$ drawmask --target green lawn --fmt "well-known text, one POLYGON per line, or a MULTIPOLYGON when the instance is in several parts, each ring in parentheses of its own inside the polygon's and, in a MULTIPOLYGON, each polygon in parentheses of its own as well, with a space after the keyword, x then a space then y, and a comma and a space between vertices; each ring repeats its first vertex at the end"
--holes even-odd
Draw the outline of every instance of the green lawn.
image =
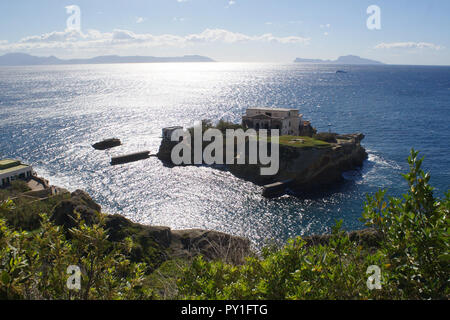
MULTIPOLYGON (((329 143, 311 138, 310 137, 294 136, 284 135, 286 136, 281 136, 279 137, 279 141, 280 145, 295 147, 301 148, 308 147, 329 147, 331 143, 329 143)), ((272 138, 268 138, 269 142, 272 138)))

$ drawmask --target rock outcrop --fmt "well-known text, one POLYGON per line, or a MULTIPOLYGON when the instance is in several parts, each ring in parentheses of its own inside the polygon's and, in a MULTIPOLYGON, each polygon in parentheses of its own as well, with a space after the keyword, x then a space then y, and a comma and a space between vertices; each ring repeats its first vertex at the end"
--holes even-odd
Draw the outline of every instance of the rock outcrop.
POLYGON ((164 139, 161 142, 157 156, 164 164, 169 166, 173 166, 173 164, 171 158, 171 154, 172 150, 178 143, 179 142, 174 142, 164 139))
POLYGON ((336 143, 330 143, 328 147, 305 147, 301 148, 290 146, 280 145, 280 165, 278 173, 273 176, 262 176, 259 174, 261 165, 233 165, 229 166, 230 172, 241 178, 252 181, 258 184, 263 185, 279 181, 290 181, 289 186, 295 190, 300 191, 304 191, 332 184, 342 179, 342 173, 349 170, 362 166, 363 162, 367 157, 367 153, 360 143, 365 136, 359 133, 358 134, 336 135, 336 143))
POLYGON ((220 259, 235 264, 239 264, 243 262, 243 258, 250 254, 250 243, 248 239, 240 237, 233 236, 223 233, 215 231, 209 231, 197 229, 193 229, 189 230, 182 230, 172 231, 172 241, 171 246, 173 257, 191 257, 200 251, 204 257, 211 260, 220 259))
POLYGON ((309 121, 305 121, 301 127, 300 125, 299 132, 299 136, 302 136, 313 137, 313 136, 317 131, 311 124, 309 121))
MULTIPOLYGON (((148 226, 135 223, 120 215, 105 215, 105 227, 111 241, 116 242, 122 241, 127 237, 131 237, 135 243, 130 257, 135 261, 144 261, 151 267, 155 268, 167 259, 178 258, 190 258, 200 254, 209 259, 222 259, 234 263, 241 263, 244 257, 250 253, 250 240, 218 232, 195 229, 191 230, 173 231, 169 227, 148 226)), ((69 199, 61 201, 53 210, 51 219, 55 224, 63 227, 66 231, 77 226, 79 222, 77 215, 89 225, 98 223, 101 206, 94 202, 86 192, 78 190, 71 194, 69 199)))
POLYGON ((74 227, 78 224, 77 219, 77 213, 79 214, 81 219, 85 221, 86 223, 91 224, 96 221, 96 212, 101 212, 101 206, 93 201, 89 194, 81 190, 77 190, 71 194, 70 199, 64 200, 62 201, 54 207, 53 212, 50 218, 53 222, 57 225, 63 226, 66 230, 74 227))
MULTIPOLYGON (((293 190, 298 192, 311 190, 333 184, 342 179, 342 173, 362 166, 364 161, 367 157, 367 153, 361 145, 364 135, 360 133, 343 135, 335 134, 329 134, 333 141, 329 141, 328 145, 324 146, 302 147, 280 144, 279 172, 275 175, 269 176, 264 176, 260 174, 261 164, 242 164, 226 165, 227 170, 236 176, 259 185, 265 185, 283 181, 289 181, 289 187, 293 190)), ((159 151, 157 155, 159 159, 168 165, 173 165, 171 159, 171 150, 178 143, 162 140, 159 151)), ((245 158, 249 160, 248 151, 248 146, 246 146, 247 153, 245 158)))

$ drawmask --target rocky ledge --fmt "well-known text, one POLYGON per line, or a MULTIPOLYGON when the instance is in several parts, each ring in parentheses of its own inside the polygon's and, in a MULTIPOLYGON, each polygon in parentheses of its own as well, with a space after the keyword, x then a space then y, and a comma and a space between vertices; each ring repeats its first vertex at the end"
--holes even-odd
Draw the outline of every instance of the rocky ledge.
POLYGON ((307 191, 315 188, 332 184, 342 179, 342 173, 362 166, 364 161, 367 157, 367 153, 360 143, 364 139, 364 135, 360 133, 354 134, 336 135, 334 142, 328 142, 327 146, 300 147, 284 145, 280 145, 280 165, 278 173, 273 176, 262 176, 259 174, 260 170, 260 165, 235 165, 229 166, 230 172, 239 177, 263 185, 281 181, 289 181, 289 187, 299 191, 307 191))
MULTIPOLYGON (((236 265, 243 263, 245 257, 254 256, 248 239, 214 231, 196 229, 184 230, 172 230, 168 227, 148 226, 135 223, 120 215, 115 215, 105 215, 104 227, 108 234, 110 241, 115 242, 123 241, 127 237, 131 237, 134 243, 130 258, 136 262, 145 262, 153 270, 157 269, 163 262, 173 259, 189 259, 202 254, 207 260, 222 260, 236 265)), ((88 226, 98 222, 101 207, 84 191, 78 190, 66 196, 66 199, 57 204, 52 211, 51 220, 57 225, 62 227, 67 232, 67 236, 70 237, 68 230, 77 226, 79 220, 77 214, 88 226)), ((354 231, 348 233, 350 239, 368 248, 377 248, 381 237, 375 230, 369 229, 354 231)), ((304 238, 307 247, 322 244, 328 243, 331 235, 312 235, 304 238)))
MULTIPOLYGON (((260 174, 261 165, 245 164, 226 165, 226 169, 234 175, 245 180, 250 181, 259 185, 268 185, 281 182, 283 186, 288 187, 296 192, 309 191, 328 186, 342 180, 342 173, 362 166, 364 161, 368 157, 365 149, 361 146, 361 142, 364 138, 363 133, 347 134, 344 135, 329 133, 318 135, 318 138, 324 139, 325 143, 320 145, 304 146, 298 144, 280 143, 279 154, 280 152, 279 170, 276 175, 268 176, 264 176, 260 174)), ((171 152, 176 143, 163 140, 157 155, 160 160, 169 165, 173 165, 171 161, 171 152)), ((248 146, 246 146, 247 153, 245 158, 249 160, 248 153, 248 146)))
MULTIPOLYGON (((250 240, 219 232, 195 229, 189 230, 172 230, 168 227, 148 226, 135 223, 120 215, 105 215, 105 227, 112 242, 123 241, 127 237, 131 237, 134 241, 135 245, 132 252, 132 258, 136 261, 143 261, 156 268, 164 261, 177 258, 184 259, 190 258, 200 254, 209 259, 222 259, 235 264, 241 263, 244 257, 250 254, 250 240)), ((54 207, 51 217, 51 221, 67 230, 78 225, 77 213, 86 224, 91 225, 98 221, 98 214, 101 210, 101 206, 94 202, 86 192, 78 190, 54 207)))

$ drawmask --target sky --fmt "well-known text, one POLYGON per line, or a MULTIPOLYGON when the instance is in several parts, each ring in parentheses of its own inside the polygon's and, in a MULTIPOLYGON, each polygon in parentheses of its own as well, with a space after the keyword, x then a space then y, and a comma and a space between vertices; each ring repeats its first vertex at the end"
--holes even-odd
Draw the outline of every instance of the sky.
POLYGON ((216 61, 233 62, 275 62, 290 63, 297 57, 316 59, 335 59, 340 56, 351 54, 392 64, 450 65, 450 1, 446 0, 281 0, 55 0, 15 0, 0 2, 0 55, 13 52, 22 52, 40 56, 54 55, 60 58, 85 58, 103 55, 179 56, 196 54, 210 57, 216 61), (379 9, 379 15, 374 17, 374 11, 368 12, 368 8, 374 5, 379 9), (77 6, 80 11, 79 20, 75 10, 73 6, 77 6), (369 29, 367 23, 368 18, 373 26, 369 29))

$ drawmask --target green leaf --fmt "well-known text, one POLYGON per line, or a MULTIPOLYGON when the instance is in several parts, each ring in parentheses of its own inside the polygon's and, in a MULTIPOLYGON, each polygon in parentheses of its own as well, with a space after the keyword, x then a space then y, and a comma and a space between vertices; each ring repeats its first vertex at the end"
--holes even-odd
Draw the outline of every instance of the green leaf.
POLYGON ((10 283, 11 279, 11 278, 7 271, 3 271, 1 277, 1 279, 4 285, 6 285, 10 283))

